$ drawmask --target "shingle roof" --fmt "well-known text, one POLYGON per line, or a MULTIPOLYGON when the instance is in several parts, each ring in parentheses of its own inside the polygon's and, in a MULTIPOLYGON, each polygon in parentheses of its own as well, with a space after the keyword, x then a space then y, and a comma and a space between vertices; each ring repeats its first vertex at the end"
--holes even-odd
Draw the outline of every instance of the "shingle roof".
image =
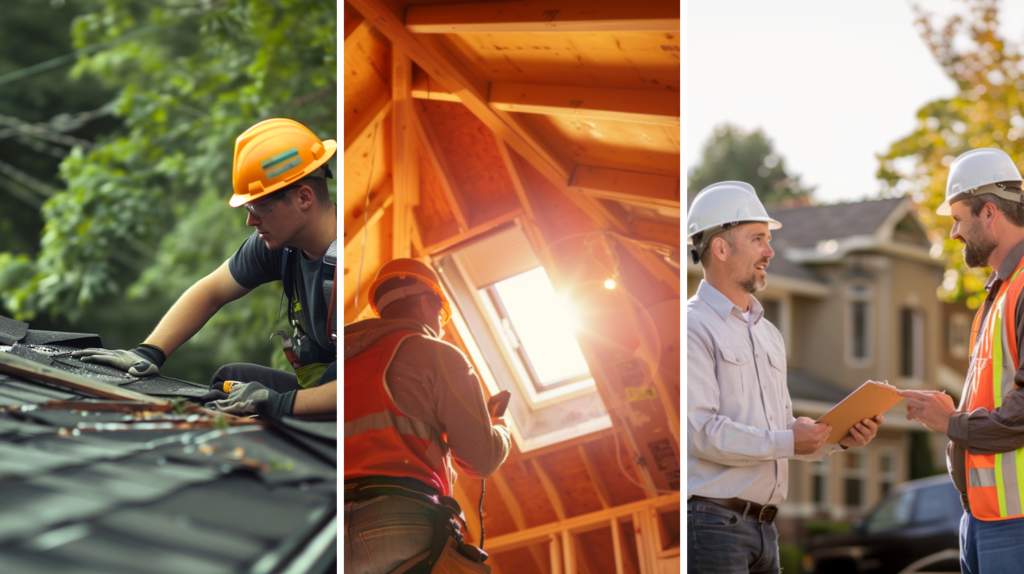
POLYGON ((874 233, 889 215, 906 199, 901 198, 803 207, 781 210, 769 210, 769 215, 784 225, 781 229, 772 231, 773 244, 789 248, 796 247, 813 247, 820 241, 874 233))
POLYGON ((843 389, 835 383, 798 369, 787 369, 787 385, 792 399, 801 399, 837 403, 848 396, 849 391, 843 389))
MULTIPOLYGON (((272 572, 302 563, 301 572, 336 571, 334 544, 325 552, 313 552, 309 543, 315 536, 336 535, 336 421, 285 420, 268 426, 243 419, 225 420, 192 406, 109 400, 35 380, 8 360, 0 366, 0 517, 0 563, 5 574, 60 572, 83 574, 272 572)), ((67 354, 83 339, 79 334, 25 331, 9 319, 0 316, 0 336, 21 336, 8 350, 0 346, 0 360, 13 355, 32 360, 58 373, 72 373, 138 391, 149 388, 166 397, 184 389, 187 395, 201 386, 171 378, 144 380, 72 360, 67 354), (46 344, 31 344, 28 340, 45 340, 46 344)))

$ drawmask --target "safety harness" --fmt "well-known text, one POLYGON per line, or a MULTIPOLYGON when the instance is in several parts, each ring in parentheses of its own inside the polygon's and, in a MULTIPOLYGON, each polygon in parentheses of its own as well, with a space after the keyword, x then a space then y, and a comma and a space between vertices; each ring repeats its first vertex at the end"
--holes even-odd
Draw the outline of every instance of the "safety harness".
POLYGON ((284 247, 281 261, 281 273, 283 286, 282 305, 287 301, 289 323, 293 329, 292 337, 275 330, 271 337, 282 334, 282 346, 291 365, 295 368, 299 384, 304 388, 316 386, 330 363, 331 354, 336 357, 337 331, 333 318, 336 307, 337 259, 337 239, 335 238, 328 248, 322 260, 318 275, 325 306, 328 310, 325 334, 333 347, 325 353, 317 350, 318 346, 303 323, 300 300, 295 288, 295 260, 297 249, 293 247, 284 247))
POLYGON ((433 538, 429 553, 425 558, 415 557, 398 568, 404 574, 428 574, 440 560, 450 540, 454 539, 457 551, 462 557, 481 565, 489 556, 481 549, 463 542, 463 531, 467 528, 464 515, 457 501, 441 494, 418 480, 392 477, 363 477, 345 481, 344 492, 345 502, 365 500, 381 496, 393 496, 416 502, 436 511, 433 538))

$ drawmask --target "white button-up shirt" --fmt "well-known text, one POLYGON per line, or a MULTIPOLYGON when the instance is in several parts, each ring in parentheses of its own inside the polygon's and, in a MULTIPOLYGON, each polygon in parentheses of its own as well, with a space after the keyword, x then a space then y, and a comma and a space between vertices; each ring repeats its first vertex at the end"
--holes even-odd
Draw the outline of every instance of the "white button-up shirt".
POLYGON ((743 319, 743 311, 703 279, 696 295, 687 301, 687 496, 696 495, 715 498, 738 498, 760 504, 777 505, 785 500, 788 490, 788 458, 819 460, 842 447, 827 443, 813 455, 794 456, 794 435, 790 428, 795 420, 786 381, 786 356, 783 338, 777 329, 763 317, 763 308, 751 295, 749 318, 743 319))

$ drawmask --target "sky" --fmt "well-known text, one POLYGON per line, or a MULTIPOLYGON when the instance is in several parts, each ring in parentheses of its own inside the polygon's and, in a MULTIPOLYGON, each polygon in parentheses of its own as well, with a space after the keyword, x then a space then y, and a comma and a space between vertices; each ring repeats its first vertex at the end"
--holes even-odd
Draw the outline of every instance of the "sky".
MULTIPOLYGON (((761 128, 774 141, 775 151, 783 157, 790 175, 800 175, 804 184, 817 187, 813 198, 822 204, 877 197, 880 185, 874 177, 878 167, 876 156, 916 128, 916 111, 927 102, 955 94, 955 85, 942 71, 918 35, 909 1, 899 0, 687 0, 686 5, 687 52, 685 73, 686 145, 683 161, 686 172, 700 162, 701 152, 717 124, 728 122, 747 130, 761 128)), ((1024 1, 1002 2, 1002 30, 1012 40, 1024 40, 1024 1)), ((921 0, 924 8, 943 15, 965 10, 962 0, 921 0)))

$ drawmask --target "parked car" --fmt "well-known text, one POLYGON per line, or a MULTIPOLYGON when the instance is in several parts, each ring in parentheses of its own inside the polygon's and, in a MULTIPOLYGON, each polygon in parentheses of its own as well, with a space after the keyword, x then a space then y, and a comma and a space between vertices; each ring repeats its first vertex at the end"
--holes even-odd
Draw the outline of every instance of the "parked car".
POLYGON ((947 474, 908 482, 894 488, 870 513, 864 520, 856 524, 850 533, 813 536, 804 565, 805 571, 817 574, 870 574, 959 573, 959 522, 963 512, 958 493, 947 474))

